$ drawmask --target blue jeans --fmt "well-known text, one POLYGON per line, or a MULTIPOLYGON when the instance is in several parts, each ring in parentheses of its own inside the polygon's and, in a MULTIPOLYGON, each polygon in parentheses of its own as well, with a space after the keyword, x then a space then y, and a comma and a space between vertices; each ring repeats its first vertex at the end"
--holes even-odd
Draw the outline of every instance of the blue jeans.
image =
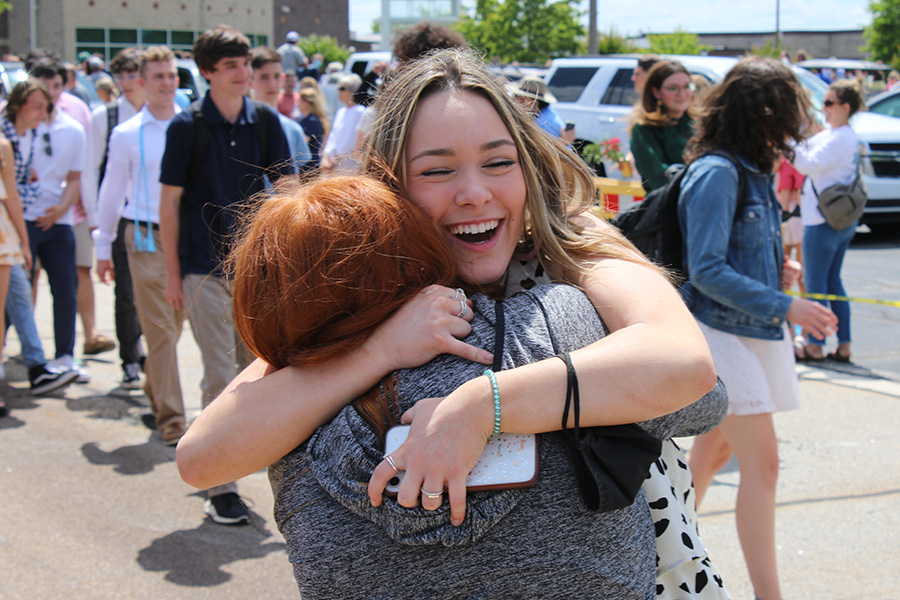
MULTIPOLYGON (((840 275, 844 257, 855 234, 855 225, 840 231, 834 229, 826 223, 805 227, 803 236, 804 280, 808 293, 816 293, 846 296, 840 275)), ((838 343, 851 343, 851 319, 849 302, 843 301, 817 300, 822 304, 830 307, 839 320, 837 333, 838 343)), ((825 341, 808 336, 809 344, 824 345, 825 341)))
MULTIPOLYGON (((65 355, 74 356, 75 334, 77 310, 77 274, 75 262, 75 239, 72 225, 55 224, 45 231, 40 230, 32 221, 26 221, 32 255, 36 261, 40 260, 42 268, 46 271, 53 300, 54 330, 56 349, 55 359, 65 355)), ((34 276, 34 267, 32 273, 32 281, 34 276)))
POLYGON ((22 265, 15 265, 11 267, 9 288, 6 301, 6 311, 7 319, 15 328, 20 342, 23 360, 28 368, 45 364, 46 360, 40 337, 36 328, 34 317, 31 292, 31 288, 26 271, 22 265))

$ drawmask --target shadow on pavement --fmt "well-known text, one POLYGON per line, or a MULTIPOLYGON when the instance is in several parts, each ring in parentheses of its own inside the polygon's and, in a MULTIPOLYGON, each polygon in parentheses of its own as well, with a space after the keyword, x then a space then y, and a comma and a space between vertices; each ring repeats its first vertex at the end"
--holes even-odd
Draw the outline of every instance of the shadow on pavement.
POLYGON ((175 448, 163 446, 156 440, 150 440, 142 444, 121 447, 110 452, 105 451, 99 448, 97 442, 90 442, 82 445, 81 452, 88 461, 96 465, 115 465, 114 472, 125 475, 139 475, 151 472, 158 465, 175 461, 175 448))
POLYGON ((219 585, 228 582, 233 576, 222 568, 232 562, 264 557, 273 552, 285 552, 284 542, 265 541, 273 535, 266 527, 264 519, 251 510, 251 525, 234 527, 216 524, 208 519, 196 529, 176 531, 154 541, 150 546, 139 551, 136 562, 146 571, 166 572, 165 580, 175 584, 190 587, 199 587, 219 585))

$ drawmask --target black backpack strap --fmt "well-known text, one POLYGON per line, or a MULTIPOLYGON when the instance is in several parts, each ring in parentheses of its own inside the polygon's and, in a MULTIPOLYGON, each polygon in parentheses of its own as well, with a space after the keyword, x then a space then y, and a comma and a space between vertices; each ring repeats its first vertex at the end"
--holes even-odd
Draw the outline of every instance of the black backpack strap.
MULTIPOLYGON (((278 119, 273 110, 266 104, 260 101, 252 100, 253 104, 257 113, 258 120, 256 130, 257 137, 260 150, 261 164, 261 168, 267 172, 272 168, 269 152, 269 131, 274 125, 273 121, 278 119)), ((280 128, 280 121, 278 125, 280 128)))
POLYGON ((502 300, 495 300, 495 339, 493 352, 494 358, 492 368, 493 372, 498 372, 502 370, 502 361, 504 349, 505 331, 505 317, 502 300))
POLYGON ((104 148, 103 155, 99 170, 98 185, 102 184, 105 174, 106 167, 108 160, 109 145, 112 131, 118 123, 118 103, 114 100, 105 104, 107 115, 107 129, 104 148))

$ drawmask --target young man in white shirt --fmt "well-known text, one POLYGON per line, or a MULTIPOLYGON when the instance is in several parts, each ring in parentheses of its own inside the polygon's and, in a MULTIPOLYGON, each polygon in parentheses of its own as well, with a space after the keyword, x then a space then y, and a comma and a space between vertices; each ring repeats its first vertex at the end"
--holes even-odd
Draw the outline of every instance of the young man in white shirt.
MULTIPOLYGON (((36 199, 25 204, 25 218, 32 254, 46 272, 53 300, 54 326, 56 349, 55 360, 51 364, 65 368, 75 368, 74 352, 78 281, 75 258, 76 252, 72 208, 80 197, 80 178, 83 165, 85 142, 84 128, 75 120, 54 107, 47 121, 40 124, 36 131, 33 165, 40 191, 36 199)), ((32 74, 47 84, 54 102, 62 90, 66 71, 61 63, 41 60, 33 67, 32 74)), ((82 368, 77 381, 86 382, 91 379, 82 368)), ((36 273, 32 266, 32 280, 36 273)))
MULTIPOLYGON (((82 201, 90 230, 97 231, 97 198, 99 187, 104 175, 112 129, 134 117, 145 103, 145 90, 138 82, 142 51, 136 48, 128 48, 119 52, 110 63, 110 70, 121 95, 108 104, 97 108, 92 112, 90 129, 87 133, 88 150, 86 171, 82 184, 82 201)), ((141 330, 138 320, 125 246, 121 230, 125 225, 124 221, 119 225, 118 234, 112 248, 115 272, 114 301, 115 325, 123 374, 122 385, 128 389, 138 389, 140 385, 140 374, 144 360, 144 351, 140 343, 141 330)), ((98 354, 113 348, 111 340, 85 340, 85 355, 98 354)))
POLYGON ((138 114, 114 129, 110 141, 105 175, 100 189, 97 214, 98 227, 94 232, 97 257, 97 271, 101 280, 109 284, 120 272, 115 263, 121 259, 113 251, 114 240, 122 243, 129 264, 137 314, 148 345, 148 354, 145 367, 148 375, 147 393, 164 445, 175 445, 184 433, 185 415, 177 361, 176 347, 186 313, 175 309, 165 300, 166 272, 159 231, 160 165, 165 148, 167 127, 179 110, 174 100, 178 84, 178 76, 173 53, 167 47, 157 46, 146 49, 141 60, 137 83, 145 94, 146 102, 138 114))

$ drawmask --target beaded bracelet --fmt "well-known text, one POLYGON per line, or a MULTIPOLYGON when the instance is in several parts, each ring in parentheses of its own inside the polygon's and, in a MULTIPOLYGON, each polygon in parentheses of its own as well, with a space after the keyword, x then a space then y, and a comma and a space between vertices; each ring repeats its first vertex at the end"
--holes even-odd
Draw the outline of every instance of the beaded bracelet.
POLYGON ((501 430, 501 411, 499 387, 494 372, 490 369, 486 369, 483 374, 490 380, 493 395, 495 416, 494 417, 494 427, 492 435, 498 435, 501 430))

